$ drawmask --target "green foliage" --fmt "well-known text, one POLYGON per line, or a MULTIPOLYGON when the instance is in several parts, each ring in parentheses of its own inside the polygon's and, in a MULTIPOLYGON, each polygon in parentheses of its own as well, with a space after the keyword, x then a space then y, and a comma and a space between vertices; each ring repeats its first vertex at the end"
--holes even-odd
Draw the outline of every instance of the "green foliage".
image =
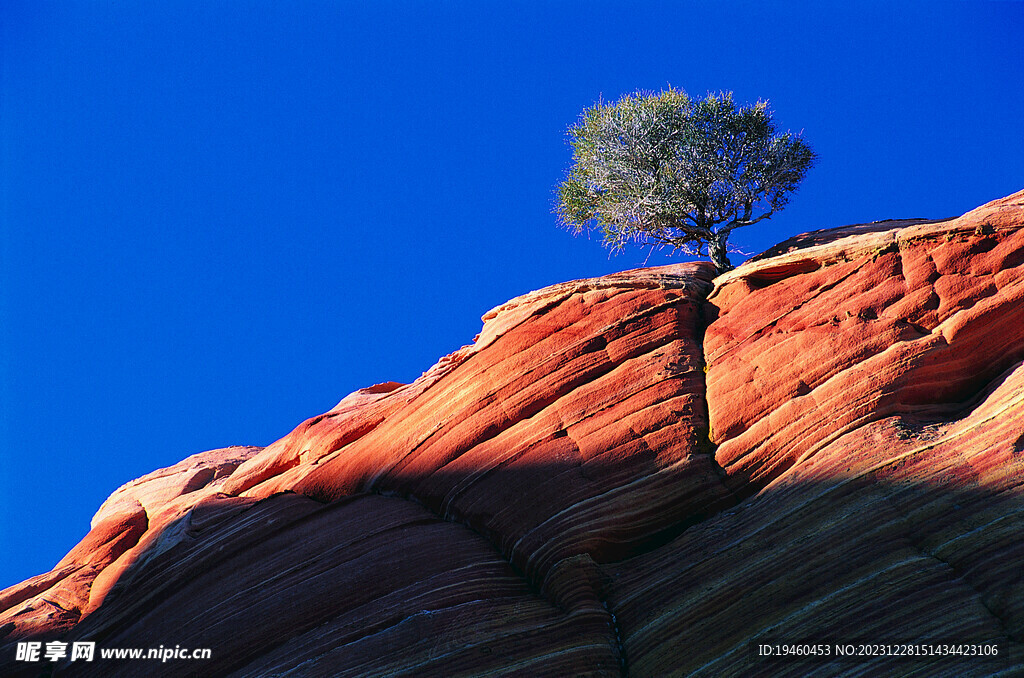
POLYGON ((712 93, 702 100, 693 100, 682 90, 671 88, 658 94, 637 92, 612 103, 597 102, 567 131, 573 150, 573 164, 558 190, 557 215, 576 235, 585 230, 601 229, 605 245, 615 252, 631 241, 644 245, 669 246, 697 256, 704 245, 720 270, 731 268, 726 255, 726 241, 731 230, 765 219, 783 208, 817 157, 799 135, 776 132, 766 101, 738 108, 730 92, 712 93))

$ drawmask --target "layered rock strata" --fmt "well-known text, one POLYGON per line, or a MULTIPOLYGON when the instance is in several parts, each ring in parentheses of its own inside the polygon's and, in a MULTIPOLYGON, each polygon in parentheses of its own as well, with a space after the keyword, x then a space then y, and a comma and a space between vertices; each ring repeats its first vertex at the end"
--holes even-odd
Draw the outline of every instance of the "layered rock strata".
POLYGON ((161 663, 160 675, 757 675, 857 674, 982 675, 1019 669, 1024 661, 1024 499, 1024 191, 949 221, 882 222, 802 235, 718 278, 708 264, 681 264, 556 285, 518 298, 488 313, 476 342, 444 358, 412 384, 385 383, 357 392, 268 447, 208 451, 121 487, 99 510, 89 535, 50 572, 0 592, 0 670, 13 675, 139 675, 137 663, 61 661, 54 667, 12 662, 18 640, 89 640, 101 647, 210 647, 212 659, 161 663), (802 640, 998 643, 998 657, 767 661, 751 649, 761 642, 802 640))

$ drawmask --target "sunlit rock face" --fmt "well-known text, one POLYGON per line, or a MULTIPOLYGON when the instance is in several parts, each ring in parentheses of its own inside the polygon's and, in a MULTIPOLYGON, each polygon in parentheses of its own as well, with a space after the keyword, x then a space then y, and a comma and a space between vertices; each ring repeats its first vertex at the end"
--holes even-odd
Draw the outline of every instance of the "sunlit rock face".
POLYGON ((666 546, 604 568, 613 581, 606 598, 619 623, 631 675, 750 675, 769 665, 773 675, 988 675, 1024 666, 1024 500, 1024 191, 945 222, 885 222, 800 236, 717 280, 704 311, 710 321, 704 339, 711 437, 728 485, 741 502, 696 525, 666 546), (895 661, 882 657, 852 661, 763 663, 750 648, 783 639, 850 641, 1001 643, 997 660, 941 658, 895 661))
POLYGON ((146 660, 15 661, 17 642, 95 641, 98 648, 210 647, 210 659, 153 661, 159 675, 318 676, 417 675, 825 675, 860 674, 987 675, 1024 663, 1024 489, 1024 191, 951 220, 882 222, 800 235, 721 277, 707 264, 680 264, 561 284, 519 297, 489 313, 475 342, 444 358, 410 385, 387 382, 356 392, 267 448, 230 448, 198 454, 119 488, 96 513, 90 534, 50 572, 0 592, 0 672, 5 675, 134 676, 146 660), (830 641, 999 643, 996 658, 930 657, 897 661, 884 657, 771 662, 755 654, 757 644, 809 639, 830 641))

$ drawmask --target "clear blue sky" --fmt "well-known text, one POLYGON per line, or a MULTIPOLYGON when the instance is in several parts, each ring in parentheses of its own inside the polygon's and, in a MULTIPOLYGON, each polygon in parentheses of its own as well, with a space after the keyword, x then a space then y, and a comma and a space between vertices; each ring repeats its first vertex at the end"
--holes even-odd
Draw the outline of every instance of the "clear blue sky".
POLYGON ((556 282, 639 266, 647 253, 636 250, 610 259, 596 240, 576 239, 555 227, 552 192, 571 159, 563 132, 595 99, 672 84, 696 95, 727 88, 741 101, 769 98, 781 128, 803 131, 821 159, 787 210, 732 239, 750 255, 802 231, 893 217, 948 217, 1024 187, 1024 2, 831 3, 643 2, 279 2, 6 0, 0 8, 2 26, 0 308, 0 588, 48 569, 87 532, 91 514, 118 485, 198 451, 234 444, 266 445, 357 388, 387 380, 411 381, 443 355, 473 340, 484 312, 513 296, 556 282))

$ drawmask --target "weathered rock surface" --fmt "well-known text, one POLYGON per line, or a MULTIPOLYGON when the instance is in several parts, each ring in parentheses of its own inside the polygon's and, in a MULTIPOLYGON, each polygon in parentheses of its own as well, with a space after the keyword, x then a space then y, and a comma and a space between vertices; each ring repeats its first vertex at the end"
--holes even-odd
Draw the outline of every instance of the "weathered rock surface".
POLYGON ((410 675, 985 675, 1024 668, 1024 284, 1024 191, 952 220, 887 222, 805 234, 716 279, 707 264, 681 264, 562 284, 519 297, 489 313, 476 342, 444 358, 412 384, 385 383, 357 392, 267 448, 231 448, 202 453, 119 488, 98 510, 90 534, 50 572, 0 592, 0 672, 13 675, 142 676, 159 661, 13 662, 16 641, 95 641, 99 647, 209 647, 212 659, 161 662, 159 675, 317 676, 410 675), (834 641, 999 643, 999 656, 767 662, 750 651, 753 643, 814 638, 834 641))
POLYGON ((719 279, 709 302, 717 318, 708 328, 705 344, 712 439, 718 446, 717 457, 733 481, 749 495, 786 470, 802 456, 813 455, 834 440, 866 424, 896 414, 919 424, 945 418, 965 408, 993 379, 1024 356, 1024 234, 1019 221, 1021 193, 983 207, 957 219, 856 235, 750 264, 719 279))

